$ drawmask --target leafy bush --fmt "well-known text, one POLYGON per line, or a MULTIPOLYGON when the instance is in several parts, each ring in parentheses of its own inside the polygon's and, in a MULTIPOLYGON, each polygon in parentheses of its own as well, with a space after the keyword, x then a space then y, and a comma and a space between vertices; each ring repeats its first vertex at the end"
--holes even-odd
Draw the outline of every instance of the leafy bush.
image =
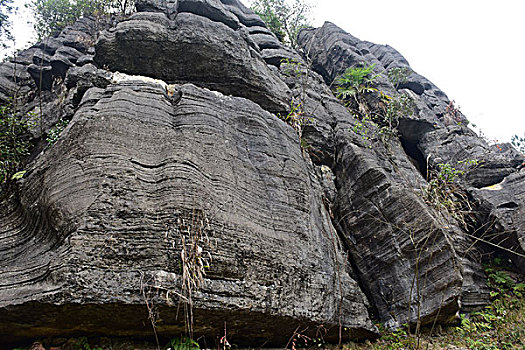
POLYGON ((64 119, 60 119, 56 124, 48 133, 46 140, 49 145, 51 145, 55 143, 59 139, 60 135, 64 129, 65 129, 69 122, 69 121, 64 119))
POLYGON ((102 350, 102 348, 98 347, 96 347, 92 348, 89 343, 87 337, 81 337, 76 340, 75 344, 73 344, 73 348, 76 350, 102 350))
POLYGON ((12 105, 5 105, 0 107, 0 184, 6 184, 11 178, 21 167, 25 158, 29 153, 31 143, 25 139, 28 130, 28 126, 27 122, 13 111, 12 105))
POLYGON ((367 66, 366 65, 355 67, 348 67, 343 74, 336 78, 336 96, 341 99, 346 100, 350 98, 355 98, 360 94, 371 92, 378 92, 376 88, 372 87, 372 83, 374 82, 378 75, 372 75, 375 65, 375 64, 367 66))
MULTIPOLYGON (((470 223, 470 219, 467 214, 472 211, 467 193, 455 183, 459 176, 465 175, 465 171, 457 168, 448 163, 438 163, 436 168, 428 171, 427 185, 423 192, 423 196, 427 203, 439 210, 444 210, 457 220, 464 228, 468 228, 470 223)), ((457 162, 457 166, 468 168, 474 168, 480 166, 480 161, 467 159, 462 161, 457 162)))
POLYGON ((345 104, 351 111, 358 120, 353 129, 355 133, 359 134, 366 143, 374 135, 379 134, 381 140, 385 142, 389 137, 397 135, 397 127, 401 116, 412 115, 414 108, 414 102, 408 95, 400 94, 394 97, 387 95, 373 86, 374 83, 379 74, 373 75, 375 64, 347 68, 344 73, 335 80, 336 88, 335 92, 337 97, 345 102, 345 104))
POLYGON ((134 0, 39 0, 31 0, 27 6, 33 11, 35 18, 35 29, 39 38, 42 39, 59 31, 66 26, 71 24, 83 16, 94 15, 101 15, 109 13, 119 12, 126 13, 131 12, 134 8, 134 0))
POLYGON ((394 133, 394 131, 397 127, 399 123, 399 119, 404 116, 408 116, 413 115, 415 106, 413 99, 409 96, 405 94, 401 94, 397 96, 392 97, 382 94, 383 108, 384 112, 378 116, 378 123, 382 128, 382 133, 394 133))
POLYGON ((296 77, 300 77, 303 71, 303 64, 299 61, 295 59, 290 59, 286 58, 281 60, 281 66, 283 69, 283 73, 288 76, 296 77))
POLYGON ((310 26, 309 18, 311 10, 311 6, 302 0, 255 0, 251 8, 254 12, 260 16, 267 26, 277 37, 281 42, 289 44, 294 48, 298 47, 297 38, 300 29, 310 26))
POLYGON ((488 276, 488 284, 491 289, 492 304, 488 305, 481 311, 472 313, 469 320, 462 315, 461 322, 461 326, 456 328, 456 332, 462 337, 470 349, 521 349, 525 348, 525 329, 523 328, 525 304, 523 296, 520 292, 525 285, 522 283, 517 284, 515 280, 509 276, 509 272, 505 270, 498 258, 486 267, 486 272, 488 276))
POLYGON ((406 82, 408 78, 413 72, 410 68, 406 67, 397 67, 389 70, 388 71, 387 75, 390 81, 395 87, 397 89, 398 89, 400 85, 406 82))
POLYGON ((190 338, 186 337, 180 337, 182 338, 177 338, 171 339, 169 343, 165 346, 164 350, 200 350, 200 347, 198 343, 194 340, 190 338))

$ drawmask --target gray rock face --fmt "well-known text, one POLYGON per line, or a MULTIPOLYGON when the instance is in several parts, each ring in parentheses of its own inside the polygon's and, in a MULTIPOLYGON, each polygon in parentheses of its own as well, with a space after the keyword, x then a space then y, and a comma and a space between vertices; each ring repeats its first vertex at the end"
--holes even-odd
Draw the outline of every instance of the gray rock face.
MULTIPOLYGON (((459 229, 453 226, 447 226, 446 221, 424 203, 415 191, 423 186, 424 180, 405 155, 399 142, 392 142, 390 151, 379 141, 363 141, 361 137, 353 132, 355 121, 349 112, 323 87, 320 78, 311 80, 307 89, 304 105, 315 120, 315 125, 305 130, 305 138, 311 147, 312 159, 327 164, 332 168, 336 178, 336 195, 330 206, 335 225, 346 246, 360 285, 372 304, 375 317, 387 326, 394 328, 408 322, 416 322, 419 314, 423 322, 448 319, 458 311, 463 282, 462 263, 453 246, 451 236, 460 234, 459 229)), ((296 90, 299 99, 302 88, 298 82, 296 90)))
POLYGON ((483 219, 490 223, 483 237, 484 240, 504 248, 503 254, 513 261, 519 271, 525 271, 525 221, 524 217, 525 209, 525 172, 523 169, 506 177, 499 183, 479 189, 471 189, 473 196, 480 202, 479 209, 480 216, 484 215, 483 219))
MULTIPOLYGON (((277 118, 247 100, 229 97, 190 85, 175 87, 183 96, 176 102, 167 95, 165 86, 133 78, 103 89, 94 87, 86 92, 82 103, 60 141, 38 158, 20 186, 21 197, 13 199, 2 220, 3 256, 0 330, 10 329, 11 336, 26 336, 25 325, 13 328, 9 321, 14 312, 24 313, 35 300, 46 308, 61 310, 65 305, 96 304, 104 310, 118 305, 123 315, 130 315, 144 303, 140 293, 141 274, 180 293, 178 271, 181 231, 200 214, 209 222, 210 253, 213 259, 203 288, 194 298, 194 310, 230 310, 228 320, 247 313, 264 316, 263 327, 279 325, 281 332, 261 333, 250 325, 236 327, 241 342, 251 338, 275 342, 284 342, 303 319, 309 324, 338 325, 340 302, 343 312, 341 322, 362 337, 373 335, 375 330, 367 315, 366 300, 350 276, 328 215, 321 202, 321 188, 311 164, 304 159, 293 130, 277 118), (30 215, 21 208, 31 208, 30 215), (173 276, 173 281, 161 279, 173 276)), ((111 319, 116 333, 125 332, 146 336, 152 330, 141 325, 148 320, 143 312, 133 324, 111 319)), ((70 334, 79 328, 86 332, 103 332, 100 325, 92 326, 89 319, 62 329, 62 334, 70 334)), ((158 330, 167 336, 176 329, 184 330, 179 322, 158 330)), ((218 318, 202 327, 213 327, 219 335, 224 320, 218 318)), ((164 307, 162 317, 175 318, 176 306, 164 307)), ((206 328, 200 329, 197 323, 195 333, 204 333, 206 328)), ((32 336, 43 335, 32 329, 32 336)))
MULTIPOLYGON (((406 234, 395 234, 409 223, 411 237, 421 229, 440 241, 433 232, 435 227, 450 228, 450 232, 443 232, 443 244, 452 244, 450 254, 463 257, 455 260, 455 271, 461 265, 462 285, 462 303, 465 309, 478 307, 488 300, 488 290, 484 284, 483 272, 475 255, 464 257, 473 243, 472 232, 463 232, 452 219, 445 214, 446 224, 434 221, 440 216, 428 211, 427 205, 414 197, 413 191, 425 187, 424 181, 412 181, 418 177, 405 166, 395 165, 407 157, 401 151, 395 152, 396 140, 391 141, 389 153, 382 152, 374 145, 376 157, 354 147, 359 143, 354 140, 348 143, 350 147, 336 147, 342 159, 337 164, 345 164, 338 172, 336 167, 335 174, 339 179, 343 178, 339 201, 355 211, 350 215, 352 224, 346 231, 354 234, 350 242, 359 244, 359 238, 365 238, 364 245, 349 251, 357 257, 356 262, 358 271, 385 271, 386 276, 400 276, 398 265, 405 259, 395 258, 387 263, 371 263, 371 267, 359 266, 361 260, 368 263, 386 247, 385 254, 396 254, 397 236, 406 238, 406 234), (391 229, 393 233, 386 235, 387 243, 382 244, 375 242, 386 238, 375 232, 378 224, 391 229), (389 158, 391 164, 372 164, 364 167, 358 165, 375 159, 389 158), (412 208, 407 211, 415 216, 406 217, 402 208, 412 208), (367 210, 366 202, 371 202, 372 206, 367 210), (356 233, 363 232, 363 237, 356 233), (358 178, 361 172, 363 179, 358 178)), ((416 112, 413 116, 401 117, 398 129, 404 150, 413 160, 421 173, 442 163, 451 164, 467 172, 460 182, 460 187, 471 196, 478 198, 476 209, 478 225, 489 226, 491 216, 500 221, 505 221, 501 215, 490 214, 497 205, 475 188, 492 185, 515 173, 517 166, 523 162, 523 156, 508 146, 490 146, 466 127, 466 119, 459 113, 455 116, 458 120, 450 120, 447 110, 451 104, 446 95, 430 82, 416 73, 411 73, 405 82, 396 87, 381 77, 378 78, 377 87, 388 94, 405 93, 415 100, 416 112), (478 160, 482 166, 472 168, 461 166, 459 161, 478 160)), ((330 83, 348 67, 363 63, 375 65, 375 71, 384 75, 389 69, 397 67, 409 67, 406 59, 390 47, 360 41, 330 23, 326 23, 322 28, 305 30, 300 33, 299 41, 304 51, 310 52, 314 69, 321 74, 326 82, 330 83)), ((515 218, 504 230, 509 243, 503 246, 511 249, 520 255, 510 254, 518 266, 523 247, 518 244, 522 219, 518 218, 520 200, 516 198, 515 204, 507 205, 515 218)), ((382 310, 380 298, 386 293, 378 281, 373 281, 376 285, 368 288, 381 317, 388 314, 395 303, 389 302, 388 307, 382 310)), ((510 181, 508 191, 512 193, 520 192, 516 187, 516 181, 510 181)), ((401 282, 390 284, 396 287, 408 280, 401 278, 401 282)), ((346 217, 344 211, 340 210, 339 216, 346 217)), ((404 314, 397 309, 395 315, 404 314)), ((443 256, 442 261, 452 261, 443 256)), ((409 257, 408 261, 414 261, 414 257, 409 257)), ((436 295, 434 290, 428 295, 436 295)), ((411 299, 402 296, 401 300, 411 299)), ((443 254, 443 248, 437 248, 443 254)), ((447 290, 446 286, 438 290, 447 290)), ((389 289, 389 295, 395 294, 389 289)))
POLYGON ((290 92, 285 84, 277 78, 267 66, 258 52, 258 48, 245 31, 241 30, 237 18, 223 7, 211 7, 204 1, 189 1, 179 1, 178 13, 173 20, 163 13, 138 13, 101 36, 97 44, 96 62, 101 66, 131 74, 140 74, 164 80, 170 83, 178 83, 189 82, 227 94, 248 98, 270 111, 279 112, 289 109, 290 92))
POLYGON ((284 346, 299 325, 313 335, 322 331, 326 340, 337 341, 342 328, 348 328, 352 338, 371 338, 378 335, 372 319, 394 329, 405 323, 447 322, 459 312, 479 308, 488 301, 488 289, 475 245, 480 237, 485 244, 478 249, 507 255, 520 270, 525 268, 524 174, 517 169, 525 159, 509 145, 491 146, 470 131, 462 114, 449 114, 450 102, 446 95, 428 80, 414 72, 395 87, 384 75, 390 68, 409 67, 407 60, 393 48, 362 41, 329 24, 300 32, 301 54, 282 45, 255 14, 237 0, 137 0, 138 12, 117 23, 105 22, 107 30, 100 32, 88 17, 0 66, 0 104, 15 94, 21 110, 40 116, 29 136, 35 145, 24 176, 0 195, 0 345, 47 336, 66 337, 72 335, 148 338, 153 335, 146 304, 159 312, 156 330, 161 338, 185 333, 184 312, 179 300, 186 300, 184 271, 189 267, 206 272, 202 285, 191 293, 195 336, 215 341, 223 335, 226 321, 229 339, 241 346, 284 346), (389 95, 408 94, 415 102, 415 114, 401 117, 397 135, 382 138, 372 125, 366 138, 359 131, 360 123, 328 87, 347 67, 360 63, 376 64, 377 87, 389 95), (457 185, 473 207, 474 232, 450 215, 433 207, 423 195, 429 170, 441 163, 457 164, 465 159, 481 160, 481 167, 466 167, 457 185), (59 119, 71 120, 55 145, 47 145, 44 139, 59 119), (299 134, 275 114, 287 115, 292 106, 305 123, 299 134), (191 241, 198 256, 187 266, 191 241))

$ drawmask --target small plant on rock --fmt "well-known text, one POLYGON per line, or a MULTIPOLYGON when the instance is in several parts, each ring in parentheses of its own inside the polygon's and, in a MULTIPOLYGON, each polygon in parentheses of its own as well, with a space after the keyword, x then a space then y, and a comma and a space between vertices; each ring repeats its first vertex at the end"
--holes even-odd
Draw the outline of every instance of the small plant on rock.
POLYGON ((69 122, 69 121, 64 119, 60 119, 55 125, 48 133, 46 140, 49 145, 53 145, 59 139, 60 135, 62 132, 67 126, 69 122))
MULTIPOLYGON (((448 163, 438 163, 434 170, 428 169, 427 172, 428 176, 427 185, 423 192, 425 200, 436 208, 444 210, 457 220, 464 228, 468 228, 469 222, 467 215, 472 209, 466 193, 456 184, 456 180, 466 172, 457 168, 448 163)), ((461 167, 472 168, 480 166, 480 161, 467 159, 469 160, 458 161, 457 165, 461 167)))
POLYGON ((193 337, 193 297, 194 293, 202 288, 206 274, 206 271, 210 266, 212 259, 211 253, 205 249, 210 247, 210 241, 208 235, 210 228, 210 224, 208 219, 202 211, 194 210, 192 213, 191 219, 179 218, 177 224, 177 230, 180 236, 181 242, 180 260, 181 266, 182 279, 181 294, 184 305, 186 321, 186 325, 190 338, 193 337))
POLYGON ((31 144, 27 138, 28 130, 28 125, 27 121, 13 110, 12 105, 8 105, 0 106, 0 184, 4 184, 10 180, 13 175, 19 171, 23 164, 24 160, 29 154, 31 144))
POLYGON ((286 58, 281 60, 281 64, 283 67, 283 73, 288 76, 299 77, 302 73, 302 66, 303 66, 302 62, 298 61, 299 60, 286 58))
POLYGON ((298 134, 301 145, 303 148, 307 146, 303 138, 303 132, 305 127, 313 123, 313 118, 306 116, 302 109, 302 104, 296 104, 292 100, 290 111, 287 115, 278 114, 279 119, 283 120, 286 123, 293 127, 293 128, 298 134))
POLYGON ((375 80, 378 76, 372 74, 376 64, 371 65, 365 65, 347 68, 343 74, 336 79, 336 97, 345 101, 354 99, 356 103, 360 104, 361 102, 359 98, 362 94, 375 92, 379 91, 372 86, 375 80))
POLYGON ((389 80, 392 83, 396 89, 399 89, 399 86, 407 82, 408 78, 413 72, 410 68, 406 67, 396 67, 389 70, 388 69, 387 76, 389 80))
POLYGON ((358 121, 354 126, 353 131, 361 137, 370 148, 368 141, 375 136, 379 137, 386 145, 388 139, 393 136, 397 136, 397 127, 401 117, 413 114, 414 108, 414 102, 407 94, 400 94, 393 97, 384 93, 373 86, 375 79, 380 75, 373 75, 374 64, 348 68, 345 73, 336 79, 336 96, 343 101, 358 121))
POLYGON ((411 97, 405 94, 400 94, 394 97, 389 96, 381 93, 382 106, 383 112, 376 115, 376 122, 380 127, 380 133, 389 136, 397 136, 397 127, 399 126, 399 118, 413 115, 414 111, 414 102, 411 97))
POLYGON ((459 106, 456 105, 455 101, 450 101, 445 110, 445 116, 449 121, 449 123, 455 124, 460 126, 465 125, 465 126, 469 124, 469 122, 463 115, 461 111, 459 106))

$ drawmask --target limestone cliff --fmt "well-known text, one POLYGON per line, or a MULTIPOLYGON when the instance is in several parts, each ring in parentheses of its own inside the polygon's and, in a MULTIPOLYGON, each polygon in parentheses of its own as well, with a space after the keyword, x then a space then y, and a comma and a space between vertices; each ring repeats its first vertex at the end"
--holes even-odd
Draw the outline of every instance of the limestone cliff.
POLYGON ((330 23, 300 32, 298 52, 283 46, 256 15, 236 0, 137 0, 137 12, 122 20, 84 18, 55 37, 39 43, 0 66, 0 103, 16 95, 24 110, 40 117, 30 133, 35 148, 28 160, 24 177, 3 190, 0 214, 0 345, 49 336, 154 337, 148 307, 156 309, 155 331, 164 339, 186 332, 184 307, 190 298, 193 332, 212 344, 223 335, 225 321, 233 343, 254 346, 284 345, 298 327, 312 333, 322 332, 327 340, 337 341, 342 328, 344 337, 373 338, 378 334, 373 320, 394 328, 406 323, 447 322, 461 310, 473 310, 489 300, 479 251, 507 255, 521 272, 525 267, 525 172, 517 170, 525 158, 509 146, 490 146, 466 127, 464 115, 450 121, 448 97, 427 79, 413 72, 399 85, 385 78, 391 68, 409 68, 408 61, 392 48, 361 41, 330 23), (406 94, 414 101, 414 113, 400 117, 394 137, 383 138, 376 135, 366 139, 357 131, 361 122, 332 92, 333 80, 347 68, 362 63, 375 65, 378 89, 391 96, 406 94), (469 226, 429 203, 424 196, 429 169, 474 158, 482 166, 466 167, 457 184, 469 206, 469 226), (307 121, 299 138, 295 129, 281 119, 298 107, 307 121), (61 118, 70 122, 54 145, 44 143, 45 136, 61 118), (203 271, 202 285, 187 287, 203 271), (185 260, 195 247, 193 263, 185 260))

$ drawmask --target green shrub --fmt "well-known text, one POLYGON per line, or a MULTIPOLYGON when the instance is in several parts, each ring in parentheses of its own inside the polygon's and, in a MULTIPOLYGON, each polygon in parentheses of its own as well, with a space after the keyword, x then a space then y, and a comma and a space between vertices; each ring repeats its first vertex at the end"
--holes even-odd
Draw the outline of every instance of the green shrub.
POLYGON ((69 122, 69 121, 64 119, 60 119, 55 125, 48 133, 46 140, 49 145, 53 145, 59 139, 60 135, 62 132, 67 126, 69 122))
POLYGON ((254 12, 260 16, 267 26, 277 37, 281 42, 289 44, 294 48, 298 47, 297 38, 300 29, 310 26, 309 18, 312 7, 303 0, 255 0, 251 8, 254 12))
POLYGON ((382 134, 383 133, 397 134, 396 129, 399 124, 399 119, 404 116, 409 116, 413 115, 415 106, 413 99, 409 96, 405 94, 400 94, 396 96, 392 97, 382 94, 382 98, 381 99, 383 103, 382 106, 383 112, 378 114, 375 121, 380 125, 382 134))
MULTIPOLYGON (((457 220, 466 230, 472 222, 469 214, 471 210, 471 205, 469 201, 468 196, 464 190, 455 183, 460 176, 465 175, 465 171, 457 168, 448 163, 438 163, 435 169, 429 169, 427 176, 427 185, 423 192, 423 196, 427 203, 439 210, 444 210, 457 220)), ((481 161, 466 159, 468 160, 458 161, 456 166, 466 168, 475 168, 481 165, 481 161)))
POLYGON ((389 70, 388 71, 387 75, 391 83, 394 85, 396 89, 398 89, 400 85, 407 82, 408 78, 413 72, 410 68, 406 67, 397 67, 389 70))
POLYGON ((35 23, 34 27, 40 40, 62 30, 64 27, 73 23, 81 17, 91 15, 100 15, 117 12, 128 13, 134 9, 134 0, 39 0, 31 0, 27 6, 34 13, 35 23))
POLYGON ((373 86, 379 74, 373 75, 375 64, 370 65, 363 65, 349 68, 340 76, 335 79, 336 88, 335 93, 339 99, 343 100, 354 116, 358 120, 354 127, 354 132, 361 136, 365 143, 374 136, 379 136, 384 143, 392 136, 397 136, 397 127, 399 123, 399 118, 413 114, 414 108, 414 102, 408 95, 400 94, 394 97, 387 95, 373 86))
POLYGON ((28 124, 22 117, 13 112, 12 105, 5 105, 0 107, 0 184, 4 184, 11 180, 12 176, 19 171, 23 164, 25 157, 29 155, 31 144, 26 138, 28 131, 28 124))
POLYGON ((186 337, 183 337, 179 338, 175 338, 171 339, 169 343, 165 346, 164 350, 200 350, 200 347, 198 343, 194 340, 190 338, 186 337))
POLYGON ((89 343, 87 337, 82 337, 78 338, 73 346, 74 349, 77 350, 103 350, 101 349, 103 348, 97 347, 92 348, 89 343))
POLYGON ((372 86, 378 75, 372 75, 375 65, 376 64, 368 65, 347 68, 343 74, 336 78, 336 95, 339 99, 346 100, 352 98, 354 98, 360 94, 371 92, 377 92, 378 90, 372 86))

